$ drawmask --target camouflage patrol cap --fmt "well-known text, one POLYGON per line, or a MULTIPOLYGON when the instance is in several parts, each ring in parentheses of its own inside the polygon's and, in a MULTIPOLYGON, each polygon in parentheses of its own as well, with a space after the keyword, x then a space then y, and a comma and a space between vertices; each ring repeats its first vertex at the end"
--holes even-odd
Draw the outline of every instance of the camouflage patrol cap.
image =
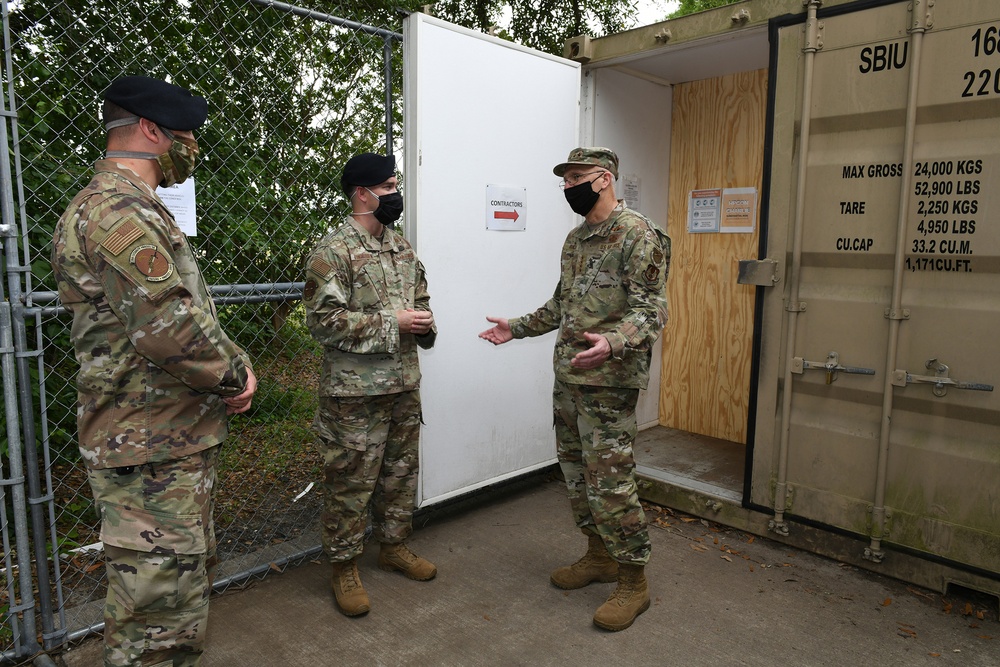
POLYGON ((345 195, 350 196, 349 187, 354 186, 372 186, 382 184, 394 175, 395 167, 395 157, 391 155, 385 156, 373 153, 362 153, 351 158, 345 165, 340 183, 345 195))
MULTIPOLYGON (((166 129, 184 131, 198 129, 207 119, 207 103, 205 99, 179 86, 146 76, 135 75, 121 77, 112 82, 105 93, 104 99, 139 117, 147 119, 166 129)), ((115 126, 128 123, 118 122, 115 126)))
POLYGON ((619 160, 617 156, 611 149, 602 147, 578 147, 571 151, 566 161, 557 165, 553 169, 553 173, 558 176, 563 176, 567 168, 574 166, 596 166, 608 170, 617 180, 619 160))

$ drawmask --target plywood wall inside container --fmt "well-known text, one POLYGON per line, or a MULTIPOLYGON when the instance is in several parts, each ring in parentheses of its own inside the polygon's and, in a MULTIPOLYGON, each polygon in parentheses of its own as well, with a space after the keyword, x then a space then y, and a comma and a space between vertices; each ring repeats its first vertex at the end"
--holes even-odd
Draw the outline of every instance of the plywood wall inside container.
POLYGON ((746 444, 755 287, 737 284, 738 260, 757 258, 767 91, 767 70, 761 70, 675 85, 672 118, 668 232, 672 240, 672 259, 668 285, 670 319, 664 332, 659 417, 664 426, 746 444), (689 193, 697 189, 755 187, 758 192, 757 224, 754 233, 688 233, 687 228, 689 193))

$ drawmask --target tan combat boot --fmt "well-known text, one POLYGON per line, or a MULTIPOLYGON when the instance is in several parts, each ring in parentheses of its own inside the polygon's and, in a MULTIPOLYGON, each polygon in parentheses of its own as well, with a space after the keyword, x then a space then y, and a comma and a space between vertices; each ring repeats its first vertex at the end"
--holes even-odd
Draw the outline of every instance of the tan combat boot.
POLYGON ((552 572, 550 579, 552 584, 562 589, 577 589, 585 586, 595 581, 607 583, 616 581, 618 574, 618 563, 610 557, 600 536, 588 531, 584 531, 588 536, 588 550, 581 559, 571 565, 561 567, 552 572))
POLYGON ((436 567, 425 559, 417 556, 411 552, 404 543, 392 544, 382 543, 378 559, 379 568, 386 571, 399 571, 409 578, 418 581, 426 581, 434 578, 437 573, 436 567))
POLYGON ((649 608, 650 602, 647 583, 644 573, 644 566, 624 563, 619 565, 618 586, 609 598, 596 612, 593 619, 594 624, 604 629, 612 631, 620 631, 630 627, 637 617, 649 608))
POLYGON ((364 614, 370 611, 370 603, 367 594, 362 585, 357 568, 356 558, 348 561, 333 563, 332 589, 341 612, 348 616, 356 616, 364 614))

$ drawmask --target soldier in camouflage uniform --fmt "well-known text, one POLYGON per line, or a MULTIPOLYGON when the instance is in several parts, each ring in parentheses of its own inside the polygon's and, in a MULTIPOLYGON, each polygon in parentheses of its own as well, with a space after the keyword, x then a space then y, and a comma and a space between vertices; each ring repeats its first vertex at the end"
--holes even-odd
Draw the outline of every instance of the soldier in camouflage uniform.
POLYGON ((212 511, 219 449, 227 434, 227 415, 248 410, 257 384, 246 355, 222 332, 214 306, 186 238, 153 188, 183 181, 192 172, 198 149, 192 133, 206 120, 206 100, 166 82, 137 76, 117 79, 105 93, 104 119, 108 135, 108 158, 96 162, 94 179, 73 199, 55 228, 52 257, 60 301, 74 315, 71 335, 81 368, 77 377, 79 446, 100 515, 108 584, 105 614, 105 667, 198 666, 203 649, 212 579, 216 560, 212 511))
POLYGON ((385 570, 397 570, 414 580, 425 581, 436 576, 436 566, 412 553, 404 543, 411 532, 417 482, 419 429, 421 420, 417 347, 431 348, 436 336, 424 268, 408 242, 392 228, 402 212, 402 198, 397 189, 394 157, 365 153, 348 160, 340 183, 352 206, 352 216, 319 243, 307 260, 304 296, 309 330, 324 349, 319 408, 313 425, 324 461, 324 508, 320 524, 325 551, 333 565, 332 589, 339 609, 348 617, 368 613, 371 604, 359 578, 356 561, 362 551, 369 511, 374 535, 380 543, 379 566, 385 570))
POLYGON ((667 322, 665 283, 669 267, 670 241, 666 234, 614 196, 614 181, 618 176, 618 157, 609 148, 574 148, 567 161, 556 166, 553 173, 564 178, 564 193, 571 208, 586 220, 569 234, 562 248, 561 276, 553 297, 534 313, 513 319, 487 317, 495 326, 479 335, 495 345, 559 329, 554 352, 555 382, 553 398, 558 460, 565 478, 574 518, 590 542, 587 552, 577 563, 553 571, 550 582, 563 589, 577 589, 594 581, 617 582, 616 590, 594 615, 594 624, 613 632, 627 628, 650 604, 644 569, 650 554, 650 543, 634 477, 633 444, 637 430, 635 410, 640 389, 647 387, 652 346, 667 322))

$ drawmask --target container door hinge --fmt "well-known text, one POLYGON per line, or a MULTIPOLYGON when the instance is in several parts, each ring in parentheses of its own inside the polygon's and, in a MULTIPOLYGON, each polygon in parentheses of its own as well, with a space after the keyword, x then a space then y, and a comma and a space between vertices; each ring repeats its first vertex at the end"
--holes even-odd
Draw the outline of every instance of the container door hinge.
POLYGON ((892 384, 895 386, 904 387, 909 384, 924 383, 933 384, 933 395, 940 397, 946 396, 948 386, 958 389, 993 392, 994 388, 992 384, 962 382, 949 378, 950 367, 938 361, 937 357, 927 361, 925 365, 927 369, 935 372, 934 376, 912 374, 905 370, 896 370, 893 375, 892 384))
POLYGON ((818 370, 826 372, 826 384, 832 384, 837 378, 839 373, 869 375, 874 376, 876 373, 875 369, 860 367, 844 366, 839 363, 839 353, 835 351, 831 351, 828 355, 826 362, 814 362, 805 360, 800 357, 794 357, 792 360, 791 373, 801 374, 806 370, 818 370))
MULTIPOLYGON (((805 29, 805 43, 803 52, 815 52, 823 48, 823 32, 825 27, 824 23, 813 18, 814 19, 807 19, 805 29)), ((823 3, 814 0, 804 0, 802 4, 808 8, 814 4, 818 7, 823 3)))
POLYGON ((791 510, 793 506, 795 488, 792 484, 787 484, 785 491, 785 501, 784 503, 786 512, 787 511, 791 510))
POLYGON ((911 13, 909 32, 924 32, 933 28, 933 18, 931 9, 934 5, 934 0, 913 0, 908 9, 911 13))
POLYGON ((761 260, 739 260, 738 284, 762 286, 767 287, 772 286, 780 280, 778 273, 778 262, 773 259, 766 258, 761 260))

